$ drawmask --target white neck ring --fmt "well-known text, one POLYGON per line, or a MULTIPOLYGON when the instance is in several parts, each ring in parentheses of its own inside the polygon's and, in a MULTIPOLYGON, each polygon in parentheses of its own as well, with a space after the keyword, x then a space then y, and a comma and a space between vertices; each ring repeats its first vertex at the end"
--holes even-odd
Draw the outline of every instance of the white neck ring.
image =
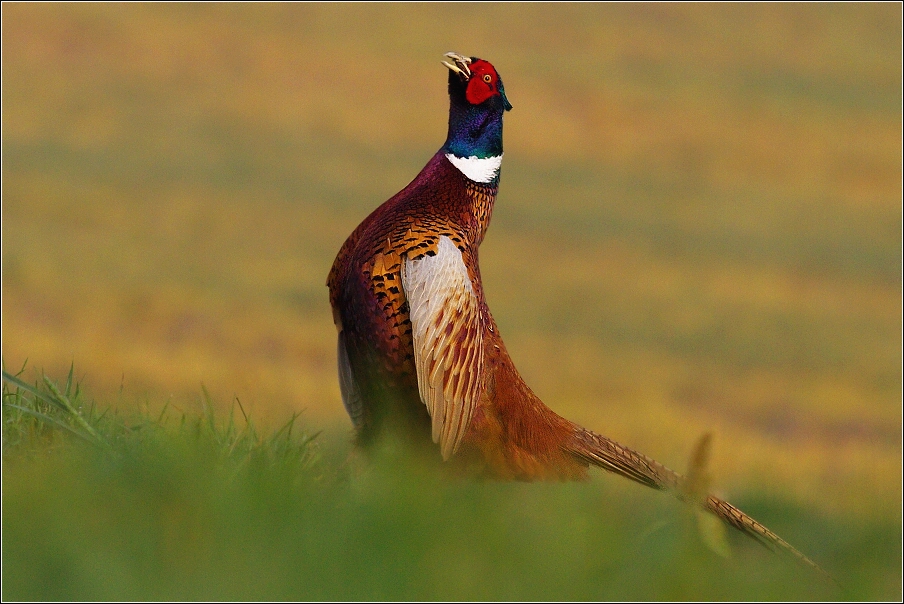
POLYGON ((500 168, 503 155, 486 158, 480 158, 473 156, 465 158, 456 156, 451 153, 446 153, 445 157, 461 172, 469 179, 475 182, 484 183, 488 183, 494 180, 498 174, 500 168))

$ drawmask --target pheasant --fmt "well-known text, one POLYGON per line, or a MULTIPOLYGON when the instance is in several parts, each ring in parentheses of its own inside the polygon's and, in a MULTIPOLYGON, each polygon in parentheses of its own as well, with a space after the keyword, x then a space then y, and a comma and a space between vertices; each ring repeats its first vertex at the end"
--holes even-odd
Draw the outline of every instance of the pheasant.
POLYGON ((341 395, 361 446, 367 447, 385 435, 430 447, 437 442, 442 459, 502 480, 586 479, 589 465, 597 466, 653 488, 674 491, 680 498, 693 500, 734 527, 774 550, 787 552, 809 566, 817 566, 774 533, 726 501, 705 493, 694 495, 690 476, 686 479, 652 459, 567 420, 543 404, 522 379, 511 360, 484 297, 477 251, 486 234, 498 189, 503 152, 502 129, 504 112, 511 110, 499 72, 486 60, 447 52, 450 110, 447 140, 411 183, 372 212, 347 238, 334 261, 327 282, 338 339, 337 357, 341 395))

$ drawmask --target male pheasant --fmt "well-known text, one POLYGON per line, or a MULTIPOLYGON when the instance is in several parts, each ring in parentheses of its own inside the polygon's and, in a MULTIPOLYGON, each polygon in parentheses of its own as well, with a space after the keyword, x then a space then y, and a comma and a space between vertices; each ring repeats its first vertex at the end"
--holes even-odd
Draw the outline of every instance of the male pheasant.
POLYGON ((438 443, 442 458, 500 479, 582 479, 592 464, 657 489, 673 490, 683 499, 694 499, 723 520, 771 548, 786 551, 809 565, 816 566, 775 534, 727 502, 714 496, 690 494, 687 480, 657 462, 563 418, 544 405, 523 381, 511 360, 484 298, 477 253, 488 226, 498 188, 503 149, 502 134, 503 113, 512 109, 497 70, 485 60, 448 53, 449 130, 445 143, 411 183, 372 212, 348 237, 335 259, 327 281, 338 338, 338 361, 341 395, 363 447, 386 435, 415 442, 438 443))

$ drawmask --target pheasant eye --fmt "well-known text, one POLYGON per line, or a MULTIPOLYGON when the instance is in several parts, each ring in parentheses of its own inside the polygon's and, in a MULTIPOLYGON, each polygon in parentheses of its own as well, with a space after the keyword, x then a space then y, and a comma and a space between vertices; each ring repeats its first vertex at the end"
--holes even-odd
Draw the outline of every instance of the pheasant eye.
POLYGON ((490 74, 486 74, 483 76, 483 80, 487 83, 490 83, 492 79, 490 74))

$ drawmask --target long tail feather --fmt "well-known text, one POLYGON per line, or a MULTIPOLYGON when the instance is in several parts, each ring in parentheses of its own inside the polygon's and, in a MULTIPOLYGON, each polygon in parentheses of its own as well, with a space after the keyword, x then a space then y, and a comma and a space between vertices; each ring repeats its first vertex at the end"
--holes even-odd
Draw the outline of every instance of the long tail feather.
MULTIPOLYGON (((685 478, 652 459, 591 431, 575 426, 574 438, 567 448, 568 452, 589 463, 653 488, 672 491, 679 499, 692 502, 698 498, 685 488, 685 478)), ((830 576, 815 563, 766 527, 730 503, 710 494, 699 498, 704 508, 728 524, 754 539, 772 551, 787 554, 835 583, 830 576)))
POLYGON ((767 548, 774 552, 789 555, 804 565, 810 567, 835 584, 834 579, 819 566, 772 531, 730 503, 717 497, 711 495, 706 498, 705 508, 730 525, 756 540, 767 548))

